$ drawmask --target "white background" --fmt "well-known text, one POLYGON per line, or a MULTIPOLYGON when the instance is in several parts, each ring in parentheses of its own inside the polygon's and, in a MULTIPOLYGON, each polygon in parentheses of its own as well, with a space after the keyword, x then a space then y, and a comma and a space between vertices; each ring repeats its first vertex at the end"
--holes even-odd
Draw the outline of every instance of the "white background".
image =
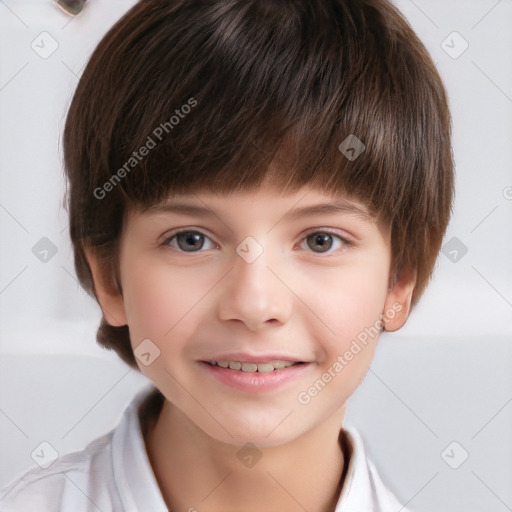
MULTIPOLYGON (((455 209, 444 243, 456 237, 468 252, 455 263, 441 252, 433 281, 402 331, 381 336, 376 357, 366 379, 349 402, 347 421, 359 429, 384 480, 411 509, 420 511, 503 512, 512 509, 512 30, 512 0, 400 0, 396 2, 431 53, 448 89, 454 124, 454 149, 457 176, 455 209), (454 465, 466 451, 470 457, 457 469, 448 466, 441 454, 454 465), (470 46, 459 56, 465 40, 470 46)), ((49 442, 60 454, 82 448, 92 439, 114 427, 133 394, 147 383, 145 378, 96 345, 95 336, 100 317, 98 305, 81 290, 75 276, 63 202, 64 184, 60 146, 66 111, 86 60, 105 32, 134 2, 130 0, 92 0, 86 10, 76 18, 68 17, 49 1, 0 0, 0 243, 0 487, 35 465, 29 454, 43 441, 49 442), (31 250, 42 237, 50 239, 58 252, 46 262, 41 262, 31 250), (59 47, 45 59, 32 49, 43 37, 47 51, 53 39, 59 47)))

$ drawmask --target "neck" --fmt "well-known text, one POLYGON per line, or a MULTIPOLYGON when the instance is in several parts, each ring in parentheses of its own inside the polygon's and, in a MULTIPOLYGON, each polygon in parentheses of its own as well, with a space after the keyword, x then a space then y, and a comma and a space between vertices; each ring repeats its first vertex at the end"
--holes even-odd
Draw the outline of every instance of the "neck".
POLYGON ((334 511, 340 494, 349 458, 340 445, 340 431, 345 409, 341 410, 328 421, 285 445, 261 448, 233 445, 217 441, 200 430, 188 417, 166 400, 155 425, 145 433, 146 447, 150 461, 165 502, 170 511, 177 512, 196 511, 205 512, 256 512, 276 510, 322 512, 334 511))

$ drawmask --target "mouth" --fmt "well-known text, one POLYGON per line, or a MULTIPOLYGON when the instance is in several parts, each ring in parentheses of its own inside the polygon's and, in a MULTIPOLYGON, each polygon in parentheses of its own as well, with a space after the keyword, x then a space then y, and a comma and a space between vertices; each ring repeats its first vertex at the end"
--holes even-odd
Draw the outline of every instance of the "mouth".
POLYGON ((244 361, 233 359, 206 360, 200 361, 201 365, 207 376, 228 387, 243 392, 256 393, 273 391, 291 385, 303 376, 312 366, 311 362, 273 358, 244 356, 244 361), (260 361, 257 359, 265 359, 260 361))
POLYGON ((269 373, 285 369, 291 366, 301 365, 305 363, 297 361, 274 360, 266 362, 246 362, 222 360, 216 361, 210 360, 205 362, 212 366, 216 366, 221 368, 248 373, 269 373))

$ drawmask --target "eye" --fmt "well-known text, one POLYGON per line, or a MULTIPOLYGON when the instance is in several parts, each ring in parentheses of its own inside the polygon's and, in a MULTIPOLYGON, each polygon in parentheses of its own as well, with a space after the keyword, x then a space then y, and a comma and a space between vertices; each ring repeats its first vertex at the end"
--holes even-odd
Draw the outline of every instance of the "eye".
MULTIPOLYGON (((163 240, 160 244, 162 246, 169 246, 181 252, 200 252, 204 250, 215 248, 216 244, 208 236, 201 232, 196 230, 185 230, 172 233, 163 240), (205 241, 207 246, 205 248, 205 241)), ((305 243, 309 249, 318 254, 327 254, 341 248, 353 246, 353 242, 335 233, 328 230, 312 232, 302 239, 303 244, 305 243)))
MULTIPOLYGON (((199 250, 204 248, 204 244, 206 240, 211 240, 208 236, 198 231, 190 230, 185 230, 170 235, 160 244, 163 246, 169 246, 180 251, 187 252, 200 252, 199 250)), ((216 247, 212 242, 210 247, 206 247, 207 250, 216 247)))
POLYGON ((337 249, 345 247, 349 247, 353 245, 353 243, 337 234, 326 230, 324 231, 318 231, 308 234, 303 240, 307 245, 308 248, 319 254, 327 254, 334 247, 333 253, 337 249), (335 242, 337 238, 338 243, 335 242), (319 248, 319 251, 315 250, 319 248))

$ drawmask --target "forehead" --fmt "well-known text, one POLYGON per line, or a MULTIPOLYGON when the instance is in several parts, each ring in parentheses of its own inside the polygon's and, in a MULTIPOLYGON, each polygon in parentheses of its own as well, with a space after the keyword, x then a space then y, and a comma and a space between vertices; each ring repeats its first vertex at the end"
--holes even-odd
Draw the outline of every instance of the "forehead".
POLYGON ((269 209, 273 212, 279 212, 283 220, 294 220, 313 215, 345 214, 354 216, 362 221, 372 223, 376 221, 363 203, 340 195, 332 195, 311 187, 304 187, 297 191, 284 194, 276 188, 265 187, 257 191, 234 192, 224 193, 203 191, 186 194, 176 194, 168 196, 164 201, 150 206, 143 212, 147 215, 178 213, 206 217, 220 211, 235 215, 237 211, 257 209, 263 213, 269 209))

